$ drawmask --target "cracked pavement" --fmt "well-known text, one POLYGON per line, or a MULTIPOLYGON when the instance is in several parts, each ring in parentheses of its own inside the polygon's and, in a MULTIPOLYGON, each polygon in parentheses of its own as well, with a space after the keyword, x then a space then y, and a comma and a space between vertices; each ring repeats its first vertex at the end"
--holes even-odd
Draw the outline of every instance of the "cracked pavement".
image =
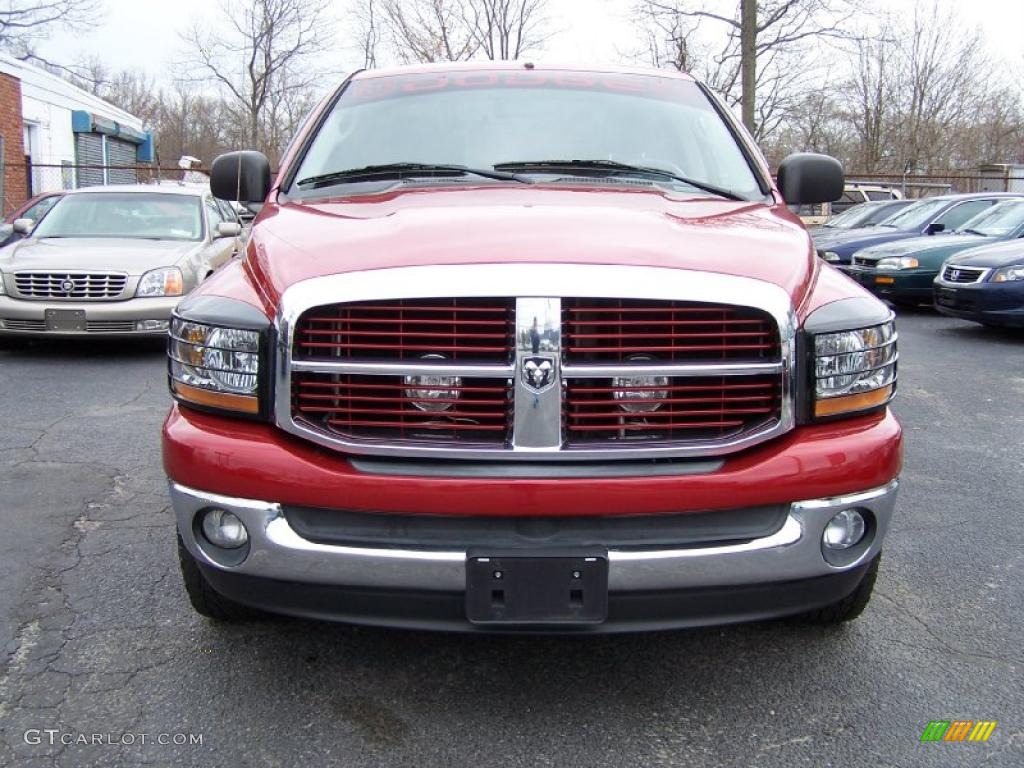
POLYGON ((0 766, 185 765, 470 765, 1003 766, 1024 765, 1024 536, 1020 522, 1024 466, 1024 334, 991 331, 922 310, 901 315, 901 390, 896 409, 906 429, 907 453, 900 500, 873 601, 860 621, 833 631, 781 622, 652 635, 576 638, 466 637, 357 628, 281 619, 218 627, 192 613, 181 588, 174 551, 173 523, 160 464, 158 432, 168 401, 161 344, 48 343, 0 354, 0 640, 0 766), (25 729, 54 729, 73 734, 202 734, 202 745, 24 743, 25 729), (929 720, 992 719, 1000 722, 988 743, 921 744, 918 740, 929 720))

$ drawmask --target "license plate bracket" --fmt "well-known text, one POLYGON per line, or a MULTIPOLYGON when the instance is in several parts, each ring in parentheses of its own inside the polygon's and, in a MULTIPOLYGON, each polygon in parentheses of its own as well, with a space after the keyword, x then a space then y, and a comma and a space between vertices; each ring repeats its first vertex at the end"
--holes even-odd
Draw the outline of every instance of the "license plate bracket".
POLYGON ((592 548, 552 551, 470 551, 467 556, 465 609, 468 620, 473 624, 546 625, 598 624, 606 620, 608 608, 608 559, 606 550, 592 548))
POLYGON ((84 310, 45 309, 45 316, 46 329, 49 331, 86 331, 86 314, 84 310))

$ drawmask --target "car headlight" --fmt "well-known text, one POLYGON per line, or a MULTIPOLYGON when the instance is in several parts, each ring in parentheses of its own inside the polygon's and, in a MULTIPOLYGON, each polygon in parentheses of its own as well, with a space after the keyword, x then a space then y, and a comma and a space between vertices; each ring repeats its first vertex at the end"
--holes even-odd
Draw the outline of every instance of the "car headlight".
POLYGON ((837 252, 831 251, 819 251, 819 255, 824 261, 832 263, 838 262, 842 259, 837 252))
POLYGON ((146 273, 141 277, 136 290, 136 297, 158 297, 179 296, 183 295, 183 278, 181 270, 177 266, 152 270, 146 273))
POLYGON ((260 363, 260 332, 253 330, 221 327, 186 320, 176 316, 172 319, 169 342, 169 369, 171 390, 177 399, 189 404, 255 415, 260 413, 259 389, 261 376, 260 363))
MULTIPOLYGON (((1001 268, 996 270, 991 278, 992 282, 1006 282, 1024 280, 1024 265, 1014 265, 1001 268)), ((0 293, 2 293, 2 286, 0 286, 0 293)))
POLYGON ((880 270, 899 270, 915 268, 919 267, 919 262, 917 258, 904 256, 902 257, 889 257, 880 259, 876 264, 876 268, 880 270))
POLYGON ((891 398, 895 389, 897 361, 897 338, 894 323, 891 319, 884 323, 854 330, 819 334, 813 337, 814 359, 814 417, 826 417, 868 410, 886 404, 891 398))

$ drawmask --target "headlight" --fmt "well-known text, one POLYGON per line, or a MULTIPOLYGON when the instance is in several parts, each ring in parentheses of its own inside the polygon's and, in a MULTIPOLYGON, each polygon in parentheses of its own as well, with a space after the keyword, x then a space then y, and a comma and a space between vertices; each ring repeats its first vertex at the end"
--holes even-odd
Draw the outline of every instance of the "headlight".
MULTIPOLYGON (((1024 280, 1024 265, 1015 265, 998 269, 993 273, 992 282, 1004 282, 1024 280)), ((0 286, 0 293, 2 293, 2 286, 0 286)))
POLYGON ((183 278, 181 270, 176 267, 170 267, 153 270, 144 274, 139 281, 136 291, 136 297, 152 297, 181 296, 183 292, 183 278))
POLYGON ((889 257, 880 259, 876 264, 876 268, 880 270, 899 270, 915 268, 919 267, 919 262, 917 258, 904 256, 905 257, 889 257))
POLYGON ((819 251, 820 256, 824 261, 832 263, 840 261, 841 257, 836 252, 832 251, 819 251))
POLYGON ((252 414, 261 412, 258 394, 260 374, 260 335, 258 331, 219 327, 185 320, 175 317, 171 324, 169 343, 169 367, 172 391, 178 399, 192 404, 252 414))
POLYGON ((855 330, 815 335, 814 340, 814 416, 819 417, 830 416, 866 410, 885 404, 893 394, 896 377, 897 350, 894 324, 891 320, 882 324, 855 330))

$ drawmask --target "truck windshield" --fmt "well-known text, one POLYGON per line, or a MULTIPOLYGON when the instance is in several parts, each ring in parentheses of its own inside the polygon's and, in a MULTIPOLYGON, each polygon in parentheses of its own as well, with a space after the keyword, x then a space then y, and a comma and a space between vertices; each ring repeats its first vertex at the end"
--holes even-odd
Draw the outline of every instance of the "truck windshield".
POLYGON ((373 77, 352 81, 320 128, 300 164, 289 193, 301 196, 323 195, 322 188, 344 184, 376 187, 415 177, 461 176, 482 183, 506 183, 527 177, 535 183, 576 179, 643 177, 648 183, 669 185, 689 192, 747 199, 764 199, 756 176, 725 122, 695 82, 663 76, 521 71, 516 70, 419 74, 373 77))
POLYGON ((202 223, 199 197, 194 195, 136 192, 96 192, 65 195, 39 224, 31 235, 35 238, 127 238, 181 240, 199 240, 202 236, 202 223))

